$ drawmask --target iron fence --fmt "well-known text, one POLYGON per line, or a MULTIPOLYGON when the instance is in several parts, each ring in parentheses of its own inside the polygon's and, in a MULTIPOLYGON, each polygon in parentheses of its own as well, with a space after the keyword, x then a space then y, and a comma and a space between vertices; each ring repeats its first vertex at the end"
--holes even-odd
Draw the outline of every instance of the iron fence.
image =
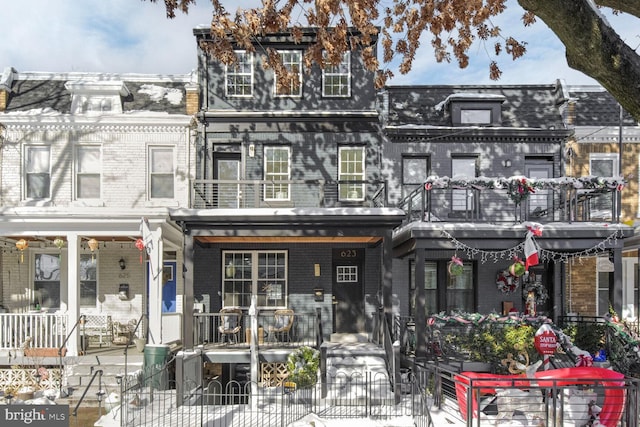
POLYGON ((423 401, 428 407, 417 406, 423 412, 414 412, 415 425, 440 425, 444 422, 464 426, 516 425, 573 426, 591 425, 596 418, 604 425, 611 427, 637 427, 639 423, 639 411, 640 381, 622 376, 606 369, 602 371, 562 369, 539 372, 534 379, 516 375, 502 376, 491 374, 459 373, 445 369, 435 364, 423 364, 414 366, 415 388, 425 397, 423 401), (598 374, 605 371, 612 374, 598 374))
MULTIPOLYGON (((412 377, 404 377, 402 384, 391 385, 387 375, 379 373, 359 373, 328 376, 324 387, 319 383, 310 387, 298 388, 293 383, 286 383, 282 386, 268 387, 258 382, 230 380, 226 381, 219 380, 187 379, 180 384, 177 391, 171 375, 172 362, 161 368, 145 369, 131 374, 121 380, 121 403, 119 407, 110 410, 107 416, 119 421, 121 426, 192 426, 199 425, 212 427, 247 426, 286 426, 311 414, 324 419, 389 419, 412 416, 416 403, 412 397, 413 384, 412 377), (403 391, 403 399, 396 405, 394 397, 394 386, 403 391)), ((199 356, 195 354, 187 363, 197 361, 199 356)))

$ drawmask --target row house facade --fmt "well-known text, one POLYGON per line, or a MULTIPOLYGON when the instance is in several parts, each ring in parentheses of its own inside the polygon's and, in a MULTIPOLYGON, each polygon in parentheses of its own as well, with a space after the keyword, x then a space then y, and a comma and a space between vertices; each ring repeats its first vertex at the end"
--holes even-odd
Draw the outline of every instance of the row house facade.
POLYGON ((548 85, 489 86, 388 86, 382 96, 382 120, 385 138, 383 158, 387 167, 382 173, 389 179, 389 200, 407 213, 407 220, 394 231, 394 289, 401 311, 415 318, 418 341, 417 355, 425 354, 425 316, 441 313, 451 314, 457 312, 542 314, 554 319, 564 315, 572 290, 567 281, 567 266, 598 255, 605 255, 612 266, 611 287, 603 298, 619 309, 623 305, 621 265, 624 239, 634 234, 632 228, 617 221, 618 202, 611 199, 618 194, 620 179, 616 174, 607 174, 610 180, 579 175, 574 180, 565 176, 567 144, 574 131, 565 124, 567 106, 561 81, 548 85), (512 270, 515 259, 524 260, 529 255, 526 244, 530 235, 540 261, 516 278, 512 270), (609 215, 597 216, 590 208, 597 200, 604 199, 609 215), (459 272, 452 274, 452 264, 460 265, 459 272))
MULTIPOLYGON (((149 342, 156 343, 180 340, 182 331, 182 281, 178 266, 182 266, 182 232, 169 218, 168 209, 188 206, 194 160, 192 116, 198 104, 191 75, 158 75, 78 73, 24 73, 6 67, 0 79, 0 122, 3 126, 1 137, 0 181, 0 240, 2 247, 0 266, 0 301, 3 319, 1 346, 4 358, 12 355, 8 350, 22 347, 27 334, 33 347, 59 347, 72 330, 81 331, 77 321, 84 315, 87 326, 106 331, 106 323, 129 325, 145 320, 137 333, 144 339, 149 326, 149 342), (154 234, 158 251, 157 270, 163 265, 162 274, 150 274, 146 255, 140 246, 142 217, 154 234)), ((67 354, 76 355, 81 351, 78 333, 71 333, 66 344, 67 354)))
MULTIPOLYGON (((595 85, 563 85, 567 101, 566 123, 574 132, 565 149, 566 175, 571 176, 624 176, 626 183, 621 194, 621 208, 619 221, 632 227, 637 227, 640 207, 638 180, 640 168, 640 128, 637 120, 627 113, 603 87, 595 85)), ((565 307, 566 312, 602 316, 609 312, 609 288, 619 286, 612 281, 614 267, 605 253, 600 256, 568 263, 569 285, 565 307)), ((621 269, 622 273, 621 282, 622 304, 618 312, 625 319, 637 319, 640 304, 638 293, 638 246, 637 237, 625 240, 621 269)), ((610 200, 602 198, 591 201, 591 211, 593 215, 606 219, 609 212, 610 200)))
MULTIPOLYGON (((305 68, 303 58, 306 48, 315 38, 313 29, 305 31, 299 44, 288 34, 267 35, 256 41, 256 52, 236 50, 237 63, 227 66, 208 57, 199 47, 210 38, 208 29, 195 29, 194 33, 198 46, 198 80, 201 92, 201 110, 198 116, 196 179, 192 187, 192 209, 172 210, 171 219, 182 226, 185 236, 185 301, 192 301, 206 312, 216 313, 225 307, 238 307, 246 313, 253 307, 261 313, 287 308, 301 315, 320 313, 323 334, 327 337, 332 333, 364 333, 371 330, 373 315, 382 304, 391 313, 391 252, 392 230, 400 224, 404 213, 398 209, 388 207, 381 163, 382 150, 373 73, 365 71, 360 54, 348 52, 337 66, 305 68), (267 49, 274 49, 280 54, 284 64, 298 80, 285 88, 277 86, 275 72, 262 66, 267 49)), ((185 344, 193 334, 185 328, 185 344)))
MULTIPOLYGON (((204 316, 229 308, 267 316, 282 308, 318 320, 321 335, 373 333, 378 313, 415 317, 420 349, 424 350, 426 315, 456 311, 481 313, 531 310, 526 301, 532 291, 535 312, 555 318, 570 311, 589 312, 575 304, 572 265, 604 254, 612 266, 607 287, 592 287, 594 302, 599 291, 617 309, 629 304, 628 291, 621 284, 626 240, 634 234, 632 226, 616 219, 635 214, 620 208, 616 173, 592 180, 604 170, 576 170, 575 126, 567 124, 572 105, 562 82, 546 85, 490 86, 390 86, 377 93, 373 74, 365 69, 359 52, 347 52, 339 65, 304 67, 304 51, 314 39, 314 30, 304 30, 301 43, 287 34, 269 34, 256 41, 256 52, 236 49, 237 63, 227 66, 207 56, 200 46, 210 38, 208 29, 194 29, 199 56, 197 73, 178 76, 20 73, 7 68, 0 79, 0 120, 2 131, 0 239, 3 245, 0 301, 6 312, 64 314, 69 329, 81 315, 106 316, 121 322, 147 316, 150 342, 163 343, 180 340, 187 349, 211 341, 221 325, 204 316), (525 239, 533 229, 541 261, 520 278, 508 273, 515 258, 524 258, 525 239), (141 218, 146 218, 156 243, 163 274, 155 274, 137 243, 141 236, 141 218), (267 48, 274 49, 298 80, 287 87, 277 86, 275 72, 262 66, 267 48), (545 182, 545 187, 529 188, 528 179, 545 182), (461 272, 451 273, 454 258, 461 272)), ((216 362, 249 362, 248 353, 220 352, 210 357, 216 362)), ((73 334, 67 347, 73 355, 78 349, 78 337, 73 334)))

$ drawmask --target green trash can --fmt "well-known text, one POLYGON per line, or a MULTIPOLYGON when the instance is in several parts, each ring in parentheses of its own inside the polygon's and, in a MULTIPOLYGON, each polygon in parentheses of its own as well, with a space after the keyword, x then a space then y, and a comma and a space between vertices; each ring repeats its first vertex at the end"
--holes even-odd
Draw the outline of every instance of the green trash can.
POLYGON ((170 349, 169 345, 163 344, 146 344, 144 348, 144 363, 143 367, 144 371, 145 384, 148 386, 158 390, 168 390, 169 374, 169 367, 166 365, 169 358, 170 349))

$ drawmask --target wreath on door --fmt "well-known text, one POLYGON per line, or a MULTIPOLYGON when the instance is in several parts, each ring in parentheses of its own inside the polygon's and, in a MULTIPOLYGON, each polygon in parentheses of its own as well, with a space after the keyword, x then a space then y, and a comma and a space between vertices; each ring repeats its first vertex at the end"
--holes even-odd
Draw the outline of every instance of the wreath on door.
POLYGON ((498 272, 496 282, 498 288, 502 293, 509 294, 515 292, 518 287, 520 282, 520 278, 513 275, 507 270, 503 270, 498 272))

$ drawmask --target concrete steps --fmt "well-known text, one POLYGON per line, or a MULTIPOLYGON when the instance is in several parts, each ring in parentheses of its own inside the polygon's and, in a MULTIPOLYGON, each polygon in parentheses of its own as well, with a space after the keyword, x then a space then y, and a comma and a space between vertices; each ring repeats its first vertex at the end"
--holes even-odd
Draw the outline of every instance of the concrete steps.
POLYGON ((79 400, 82 394, 86 392, 83 402, 90 406, 98 403, 99 397, 104 400, 110 393, 119 393, 120 389, 118 379, 126 373, 131 374, 143 368, 143 355, 134 355, 127 358, 126 369, 124 356, 90 356, 78 357, 73 360, 67 360, 65 364, 65 381, 66 387, 62 388, 65 392, 61 398, 67 400, 71 405, 79 400), (102 369, 102 375, 94 373, 102 369))
POLYGON ((387 376, 386 359, 384 349, 375 344, 368 342, 365 334, 332 334, 331 341, 322 345, 326 348, 327 360, 327 374, 331 376, 356 374, 365 375, 370 372, 376 377, 387 376))

